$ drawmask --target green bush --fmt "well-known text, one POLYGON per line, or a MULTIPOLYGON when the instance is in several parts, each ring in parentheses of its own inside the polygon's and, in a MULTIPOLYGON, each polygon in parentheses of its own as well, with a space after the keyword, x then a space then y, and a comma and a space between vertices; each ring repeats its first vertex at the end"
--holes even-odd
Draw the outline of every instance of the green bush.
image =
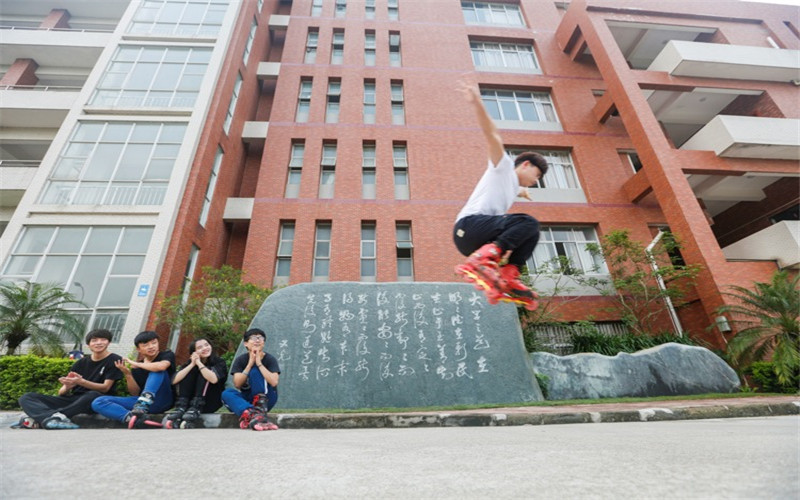
POLYGON ((6 356, 0 357, 0 409, 19 409, 18 398, 27 392, 36 392, 51 395, 56 395, 60 386, 57 379, 67 374, 74 361, 66 358, 58 358, 40 357, 32 355, 6 356))
POLYGON ((680 337, 669 333, 662 333, 654 336, 646 335, 635 335, 630 333, 622 335, 608 335, 600 333, 596 330, 585 329, 574 333, 572 337, 573 349, 574 353, 587 352, 592 352, 610 356, 614 356, 620 352, 631 353, 666 343, 672 342, 687 345, 695 345, 697 344, 686 336, 680 337))
POLYGON ((790 393, 794 393, 798 391, 800 387, 800 374, 796 374, 788 383, 783 384, 779 383, 774 363, 770 362, 759 361, 753 363, 745 370, 745 374, 751 376, 754 383, 757 385, 761 392, 790 393))
MULTIPOLYGON (((64 358, 41 357, 33 355, 23 355, 21 356, 0 356, 0 410, 20 409, 18 402, 19 397, 28 392, 33 392, 56 396, 61 385, 57 378, 67 375, 75 360, 64 358)), ((124 378, 116 383, 116 396, 129 396, 124 378)))

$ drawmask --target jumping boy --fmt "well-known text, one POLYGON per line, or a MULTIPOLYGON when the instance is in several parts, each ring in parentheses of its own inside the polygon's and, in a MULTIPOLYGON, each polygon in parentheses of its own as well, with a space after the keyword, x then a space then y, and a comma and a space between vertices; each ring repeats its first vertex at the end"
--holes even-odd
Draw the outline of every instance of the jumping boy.
POLYGON ((518 213, 512 214, 506 213, 518 196, 530 199, 527 188, 534 186, 547 171, 547 162, 541 154, 533 152, 525 152, 512 159, 506 152, 501 138, 493 121, 483 105, 479 91, 475 86, 462 81, 459 90, 475 110, 489 150, 489 160, 487 168, 465 205, 458 214, 454 228, 454 241, 459 252, 468 257, 465 263, 456 267, 456 272, 469 281, 475 281, 484 288, 489 302, 494 303, 506 297, 515 302, 523 303, 528 310, 537 308, 536 295, 519 280, 520 270, 532 254, 539 239, 539 222, 530 215, 518 213), (507 259, 507 264, 500 266, 503 259, 507 259))
POLYGON ((106 394, 114 394, 114 385, 123 375, 115 364, 121 357, 108 351, 108 347, 112 339, 112 333, 104 329, 96 329, 86 335, 85 340, 91 352, 91 356, 83 356, 74 363, 67 375, 58 379, 61 384, 57 397, 35 393, 27 393, 20 397, 19 403, 26 415, 13 427, 30 429, 42 427, 46 429, 76 429, 80 427, 70 420, 75 415, 83 413, 92 413, 92 404, 95 399, 106 394))
POLYGON ((279 427, 267 420, 267 413, 275 404, 278 398, 277 387, 279 380, 280 370, 277 359, 270 354, 263 351, 266 335, 261 329, 253 328, 245 332, 242 339, 248 352, 235 358, 231 370, 234 388, 228 388, 222 394, 222 400, 227 408, 240 417, 240 428, 260 431, 265 430, 275 430, 279 427))
POLYGON ((171 350, 160 351, 158 337, 155 331, 144 331, 135 336, 134 343, 139 355, 139 360, 120 359, 116 364, 125 377, 127 387, 131 397, 99 397, 92 404, 92 409, 103 416, 127 424, 128 428, 143 428, 148 422, 147 413, 160 413, 170 408, 173 403, 173 393, 171 378, 175 370, 175 356, 171 350))

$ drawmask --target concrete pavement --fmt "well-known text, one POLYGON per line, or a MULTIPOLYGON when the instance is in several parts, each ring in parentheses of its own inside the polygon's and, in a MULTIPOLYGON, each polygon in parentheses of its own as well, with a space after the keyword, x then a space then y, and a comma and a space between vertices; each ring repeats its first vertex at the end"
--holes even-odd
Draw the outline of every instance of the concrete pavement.
MULTIPOLYGON (((575 405, 531 406, 444 411, 373 413, 271 413, 269 417, 285 429, 332 429, 431 427, 536 425, 582 423, 635 422, 708 419, 792 415, 800 415, 800 395, 774 396, 625 403, 602 403, 575 405)), ((238 428, 238 419, 231 413, 203 415, 206 428, 238 428)), ((83 428, 114 428, 120 425, 98 416, 78 416, 73 420, 83 428)), ((7 426, 18 420, 22 412, 5 412, 0 415, 0 427, 7 426)))

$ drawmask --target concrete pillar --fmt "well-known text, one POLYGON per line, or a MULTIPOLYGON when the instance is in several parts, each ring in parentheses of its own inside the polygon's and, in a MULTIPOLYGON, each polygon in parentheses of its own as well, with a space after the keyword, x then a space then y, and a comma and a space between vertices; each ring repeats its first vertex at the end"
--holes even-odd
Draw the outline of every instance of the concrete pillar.
POLYGON ((52 9, 49 14, 39 26, 40 29, 70 29, 69 20, 71 17, 70 13, 65 9, 52 9))
POLYGON ((35 73, 39 65, 32 59, 16 59, 2 78, 0 78, 0 86, 15 85, 34 85, 38 82, 38 78, 35 73))

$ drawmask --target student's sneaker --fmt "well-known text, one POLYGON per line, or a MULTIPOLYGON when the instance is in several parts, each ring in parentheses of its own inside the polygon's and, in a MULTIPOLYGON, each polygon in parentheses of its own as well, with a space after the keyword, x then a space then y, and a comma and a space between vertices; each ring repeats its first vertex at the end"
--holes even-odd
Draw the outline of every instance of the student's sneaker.
POLYGON ((32 418, 28 416, 23 416, 18 422, 11 425, 10 427, 14 429, 39 429, 40 427, 39 423, 32 418))
POLYGON ((189 406, 189 407, 183 415, 182 421, 179 428, 194 428, 198 426, 202 426, 203 421, 201 415, 201 411, 205 403, 204 397, 198 396, 193 398, 189 406))
POLYGON ((67 417, 61 413, 57 412, 43 421, 43 427, 48 430, 67 429, 77 429, 80 427, 74 423, 67 417))

